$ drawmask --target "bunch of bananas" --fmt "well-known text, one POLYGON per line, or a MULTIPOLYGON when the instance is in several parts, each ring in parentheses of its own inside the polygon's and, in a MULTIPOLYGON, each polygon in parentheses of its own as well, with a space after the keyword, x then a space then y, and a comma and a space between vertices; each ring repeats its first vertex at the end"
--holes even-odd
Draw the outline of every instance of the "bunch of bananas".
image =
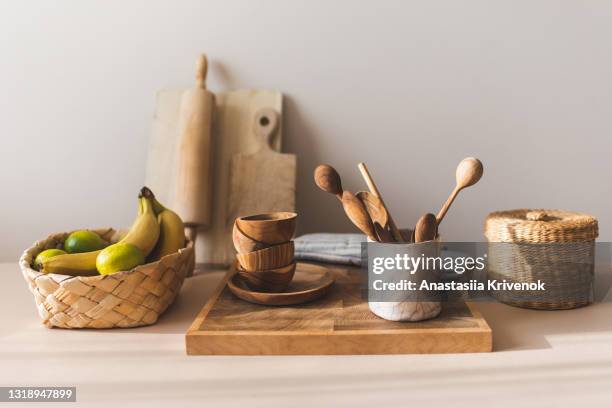
POLYGON ((139 210, 138 215, 127 234, 116 243, 93 251, 78 253, 62 253, 34 262, 34 266, 44 273, 53 273, 77 276, 82 275, 107 274, 130 269, 145 262, 153 262, 184 247, 185 241, 183 221, 176 213, 159 203, 149 188, 143 186, 139 195, 139 210))

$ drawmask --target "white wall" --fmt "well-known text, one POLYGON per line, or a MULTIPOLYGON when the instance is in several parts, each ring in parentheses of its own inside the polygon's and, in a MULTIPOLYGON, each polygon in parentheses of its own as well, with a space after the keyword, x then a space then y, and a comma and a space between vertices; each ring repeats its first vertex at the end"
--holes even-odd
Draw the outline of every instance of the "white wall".
POLYGON ((466 155, 480 156, 487 168, 481 184, 461 196, 448 215, 441 231, 448 240, 480 240, 483 220, 488 211, 518 207, 556 207, 592 213, 600 218, 601 240, 611 240, 612 110, 612 3, 552 1, 168 1, 57 1, 31 2, 14 0, 0 4, 0 140, 0 261, 16 260, 23 248, 50 232, 81 227, 128 225, 135 213, 135 194, 144 179, 145 153, 156 89, 191 83, 194 57, 205 50, 212 62, 208 86, 214 90, 242 87, 277 88, 286 94, 285 138, 287 150, 299 154, 299 204, 302 232, 325 230, 352 231, 337 202, 314 187, 311 172, 318 163, 327 162, 337 167, 351 191, 364 188, 355 165, 366 160, 396 218, 403 225, 412 225, 422 212, 438 210, 453 186, 455 164, 466 155))

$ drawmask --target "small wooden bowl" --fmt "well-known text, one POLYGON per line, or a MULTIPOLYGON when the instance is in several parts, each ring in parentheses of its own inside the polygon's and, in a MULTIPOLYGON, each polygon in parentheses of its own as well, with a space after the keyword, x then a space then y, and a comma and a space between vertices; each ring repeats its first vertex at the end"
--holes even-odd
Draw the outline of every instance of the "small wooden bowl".
POLYGON ((237 258, 240 265, 245 271, 257 271, 280 268, 288 265, 293 262, 294 254, 294 245, 293 240, 282 244, 243 254, 237 254, 237 258))
POLYGON ((260 250, 271 246, 271 245, 256 241, 245 235, 239 228, 236 222, 235 222, 233 227, 232 236, 234 246, 236 250, 239 254, 243 254, 251 252, 260 250))
POLYGON ((296 270, 296 263, 294 262, 286 266, 280 268, 257 271, 249 271, 239 268, 238 273, 242 279, 246 282, 247 286, 254 290, 269 292, 283 292, 287 287, 293 278, 296 270))
POLYGON ((256 241, 267 244, 272 245, 284 243, 289 241, 294 237, 296 226, 297 214, 292 212, 275 212, 273 213, 261 214, 237 218, 235 223, 243 234, 256 241))

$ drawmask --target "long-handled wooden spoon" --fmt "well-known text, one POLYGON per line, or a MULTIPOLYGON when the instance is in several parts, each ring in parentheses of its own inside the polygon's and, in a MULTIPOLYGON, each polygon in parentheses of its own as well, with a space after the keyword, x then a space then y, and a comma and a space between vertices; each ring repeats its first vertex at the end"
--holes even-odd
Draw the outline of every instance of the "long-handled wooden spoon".
POLYGON ((389 230, 380 225, 378 222, 374 222, 373 224, 375 232, 377 237, 377 241, 383 243, 391 243, 395 242, 395 241, 389 230))
POLYGON ((379 198, 383 208, 384 208, 388 215, 388 222, 391 233, 396 242, 405 242, 391 215, 381 195, 368 170, 364 162, 358 164, 358 167, 361 173, 363 178, 367 185, 371 193, 372 193, 379 198))
POLYGON ((436 215, 428 213, 420 217, 415 227, 414 240, 416 243, 434 240, 437 234, 437 224, 436 215))
POLYGON ((343 191, 340 177, 337 171, 332 167, 328 165, 320 165, 315 169, 314 176, 315 182, 320 189, 324 191, 335 195, 342 203, 344 210, 348 217, 353 223, 358 228, 372 240, 377 240, 377 235, 374 229, 373 223, 367 210, 363 202, 357 197, 349 191, 343 191))
POLYGON ((377 236, 371 219, 362 201, 351 192, 344 190, 342 197, 342 204, 346 214, 353 223, 357 227, 372 240, 377 241, 377 236))
POLYGON ((322 190, 329 193, 334 194, 342 202, 342 195, 343 191, 340 177, 337 171, 331 166, 323 164, 325 165, 318 165, 314 172, 314 179, 317 186, 322 190))
POLYGON ((378 223, 385 229, 388 225, 388 214, 380 199, 373 194, 368 191, 360 191, 355 194, 356 198, 357 197, 363 202, 368 213, 373 223, 378 223))
POLYGON ((388 228, 388 214, 381 202, 379 198, 369 191, 361 191, 355 194, 364 204, 367 211, 371 219, 379 242, 387 243, 395 241, 388 228))
POLYGON ((460 191, 465 188, 473 185, 479 181, 483 174, 483 165, 477 158, 469 157, 462 160, 457 167, 456 172, 456 186, 443 206, 436 217, 438 226, 441 223, 451 205, 460 191))

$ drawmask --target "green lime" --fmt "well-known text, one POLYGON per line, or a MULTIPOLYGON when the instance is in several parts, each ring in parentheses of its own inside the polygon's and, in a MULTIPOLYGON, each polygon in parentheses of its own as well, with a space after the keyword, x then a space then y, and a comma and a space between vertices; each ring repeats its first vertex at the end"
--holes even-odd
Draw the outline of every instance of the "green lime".
POLYGON ((71 233, 64 242, 64 248, 67 253, 78 253, 96 251, 104 248, 109 244, 94 232, 86 230, 79 230, 71 233))
POLYGON ((40 270, 43 262, 55 256, 63 254, 66 254, 66 252, 60 249, 48 249, 39 253, 35 258, 32 264, 32 265, 36 270, 40 270))
POLYGON ((121 271, 126 271, 144 263, 145 260, 143 252, 136 246, 128 243, 122 243, 120 242, 107 247, 101 251, 96 260, 96 266, 99 273, 105 275, 121 271))

